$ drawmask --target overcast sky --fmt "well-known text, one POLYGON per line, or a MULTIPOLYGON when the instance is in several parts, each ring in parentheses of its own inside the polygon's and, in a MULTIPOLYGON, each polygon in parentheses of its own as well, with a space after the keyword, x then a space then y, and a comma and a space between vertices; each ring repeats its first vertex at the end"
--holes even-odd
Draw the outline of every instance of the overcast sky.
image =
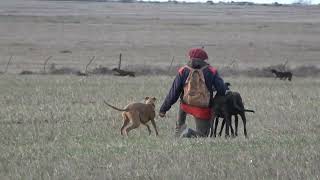
MULTIPOLYGON (((234 1, 236 2, 237 1, 245 1, 259 3, 271 3, 276 2, 284 4, 290 4, 294 2, 296 2, 299 0, 233 0, 234 1)), ((313 4, 320 4, 320 0, 303 0, 301 1, 307 2, 311 2, 313 4)), ((208 0, 178 0, 178 1, 195 2, 205 2, 208 0)), ((212 0, 214 2, 219 2, 220 0, 212 0)), ((232 1, 232 0, 222 0, 220 1, 230 1, 228 2, 232 1)))

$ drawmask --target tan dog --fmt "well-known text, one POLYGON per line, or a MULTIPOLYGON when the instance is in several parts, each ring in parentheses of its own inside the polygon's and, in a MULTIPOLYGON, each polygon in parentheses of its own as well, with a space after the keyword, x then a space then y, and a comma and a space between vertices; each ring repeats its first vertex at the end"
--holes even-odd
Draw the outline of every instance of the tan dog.
POLYGON ((105 101, 103 102, 107 105, 114 109, 119 111, 123 111, 122 115, 123 119, 123 124, 121 128, 121 135, 126 134, 124 135, 128 135, 128 132, 132 130, 133 129, 137 128, 142 124, 146 126, 150 135, 151 134, 151 130, 148 124, 146 123, 150 120, 156 132, 156 136, 158 133, 154 118, 155 118, 155 104, 156 98, 154 97, 146 97, 145 99, 145 103, 132 103, 128 105, 123 109, 118 108, 109 104, 105 101), (131 122, 131 126, 127 127, 128 123, 131 122))

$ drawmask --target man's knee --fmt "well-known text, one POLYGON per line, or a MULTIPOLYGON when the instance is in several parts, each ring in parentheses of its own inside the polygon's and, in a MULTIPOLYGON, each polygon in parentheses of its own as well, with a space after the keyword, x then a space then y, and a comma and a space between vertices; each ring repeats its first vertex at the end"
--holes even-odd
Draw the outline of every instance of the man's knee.
POLYGON ((196 128, 199 134, 199 136, 203 137, 207 137, 209 135, 210 129, 210 121, 208 120, 204 120, 196 119, 196 128))

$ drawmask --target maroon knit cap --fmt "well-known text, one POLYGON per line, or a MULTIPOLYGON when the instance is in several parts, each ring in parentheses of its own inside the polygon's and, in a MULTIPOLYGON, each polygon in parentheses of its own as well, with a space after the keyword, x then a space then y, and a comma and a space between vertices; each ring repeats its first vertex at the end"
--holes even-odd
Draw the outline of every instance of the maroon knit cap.
POLYGON ((201 48, 193 48, 191 49, 190 49, 188 54, 191 60, 193 59, 197 59, 206 60, 208 59, 208 56, 206 52, 201 48))

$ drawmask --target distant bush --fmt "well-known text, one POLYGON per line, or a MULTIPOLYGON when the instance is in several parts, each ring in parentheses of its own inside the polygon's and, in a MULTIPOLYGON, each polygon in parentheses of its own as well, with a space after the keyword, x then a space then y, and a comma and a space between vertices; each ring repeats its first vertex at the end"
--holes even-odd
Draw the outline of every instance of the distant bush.
POLYGON ((210 0, 205 3, 212 5, 214 4, 214 2, 210 0))
POLYGON ((310 0, 298 0, 294 2, 293 1, 292 5, 302 6, 307 5, 311 5, 312 3, 312 1, 310 0))
POLYGON ((137 1, 133 0, 119 0, 119 2, 126 3, 133 3, 137 1))
POLYGON ((252 2, 245 2, 247 1, 237 2, 231 1, 231 4, 238 5, 242 5, 240 6, 247 5, 254 5, 254 3, 252 2))
POLYGON ((281 6, 283 5, 277 2, 275 2, 271 4, 274 6, 281 6))

